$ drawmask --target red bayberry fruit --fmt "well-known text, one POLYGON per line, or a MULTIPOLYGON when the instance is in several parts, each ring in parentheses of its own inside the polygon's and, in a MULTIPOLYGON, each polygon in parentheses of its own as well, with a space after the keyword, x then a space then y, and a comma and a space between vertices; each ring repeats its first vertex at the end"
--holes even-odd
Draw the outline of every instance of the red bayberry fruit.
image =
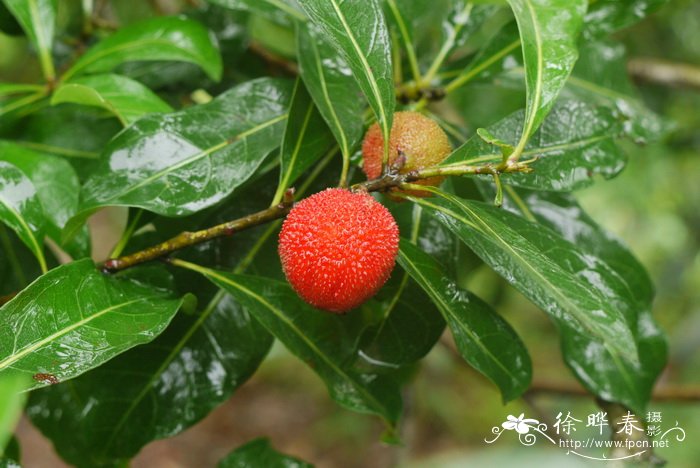
MULTIPOLYGON (((435 121, 417 112, 395 112, 389 142, 389 165, 395 164, 400 152, 406 159, 398 173, 405 173, 439 164, 450 154, 452 150, 448 137, 435 121)), ((362 145, 363 161, 363 169, 369 180, 378 178, 381 174, 383 151, 383 137, 379 125, 375 123, 368 130, 362 145)), ((442 180, 441 176, 421 180, 413 183, 424 185, 439 185, 442 180)), ((408 191, 411 195, 422 196, 430 196, 428 191, 408 191)))
POLYGON ((279 238, 279 252, 284 272, 290 284, 305 301, 318 308, 337 313, 345 312, 360 305, 375 294, 390 276, 398 249, 399 235, 397 224, 389 211, 367 193, 355 193, 338 188, 324 190, 301 201, 291 210, 284 222, 279 238))

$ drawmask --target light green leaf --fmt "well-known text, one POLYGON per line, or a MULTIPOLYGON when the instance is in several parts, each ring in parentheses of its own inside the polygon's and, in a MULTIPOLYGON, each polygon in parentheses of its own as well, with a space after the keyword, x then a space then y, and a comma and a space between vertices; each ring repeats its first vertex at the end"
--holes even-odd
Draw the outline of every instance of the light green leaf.
POLYGON ((136 61, 183 61, 199 65, 213 80, 219 80, 222 72, 221 56, 208 31, 198 22, 181 17, 158 17, 124 27, 90 48, 63 76, 64 81, 78 74, 108 72, 122 63, 136 61))
POLYGON ((505 402, 518 397, 527 389, 532 377, 531 361, 526 349, 515 331, 494 311, 485 303, 475 296, 461 289, 447 277, 442 269, 433 258, 408 241, 402 239, 399 253, 398 262, 428 294, 444 317, 451 331, 460 354, 468 363, 495 383, 500 389, 505 402))
POLYGON ((527 96, 526 115, 521 136, 514 155, 518 156, 524 149, 528 139, 537 129, 553 105, 556 98, 572 70, 578 56, 576 44, 588 3, 586 0, 508 0, 516 17, 521 39, 525 67, 527 96))
POLYGON ((393 78, 391 51, 391 42, 380 4, 378 0, 367 0, 360 2, 333 0, 300 0, 300 4, 311 20, 315 23, 345 60, 349 66, 359 87, 365 95, 382 129, 385 145, 387 151, 395 104, 395 92, 393 78))
POLYGON ((55 26, 57 4, 57 0, 2 0, 5 4, 19 22, 23 29, 34 45, 37 50, 45 79, 50 81, 55 78, 55 71, 51 56, 55 26))
POLYGON ((285 25, 289 24, 291 20, 306 21, 306 17, 294 0, 206 0, 210 3, 235 10, 240 10, 249 11, 263 16, 277 23, 285 25))
POLYGON ((86 259, 59 267, 40 277, 0 309, 0 376, 22 375, 33 379, 30 388, 37 388, 76 377, 134 346, 150 341, 163 331, 179 308, 182 300, 172 298, 168 292, 122 277, 109 277, 98 271, 91 260, 86 259))
POLYGON ((61 84, 52 95, 51 104, 55 105, 61 103, 73 103, 104 108, 116 115, 123 125, 127 126, 146 114, 153 113, 163 113, 173 111, 170 106, 149 89, 140 83, 124 76, 111 74, 103 74, 76 78, 67 83, 61 84))
POLYGON ((28 385, 27 377, 18 375, 12 376, 4 376, 0 377, 0 459, 2 459, 7 445, 12 435, 22 413, 27 394, 25 391, 28 385))

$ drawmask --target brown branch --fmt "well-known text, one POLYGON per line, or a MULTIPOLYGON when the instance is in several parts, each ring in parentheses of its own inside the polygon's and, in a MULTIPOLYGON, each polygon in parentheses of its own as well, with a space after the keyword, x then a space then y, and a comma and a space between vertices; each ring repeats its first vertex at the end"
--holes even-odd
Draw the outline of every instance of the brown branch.
MULTIPOLYGON (((655 389, 652 396, 652 400, 657 401, 694 402, 700 401, 700 386, 684 386, 666 385, 655 389)), ((554 394, 570 396, 591 397, 591 393, 581 386, 571 383, 554 382, 544 381, 534 381, 526 393, 532 394, 554 394)))
POLYGON ((108 260, 102 266, 102 270, 107 273, 111 273, 123 270, 142 263, 158 259, 176 251, 219 237, 229 236, 239 232, 285 216, 290 210, 293 205, 293 188, 286 192, 282 202, 265 210, 203 230, 192 232, 184 232, 164 242, 132 254, 108 260))
POLYGON ((639 57, 630 59, 627 65, 628 73, 637 81, 641 81, 664 86, 700 90, 700 67, 689 64, 669 62, 660 59, 639 57))
MULTIPOLYGON (((203 230, 192 232, 184 232, 164 242, 132 254, 108 260, 101 266, 102 270, 107 273, 117 272, 146 262, 162 258, 176 251, 216 238, 230 235, 273 220, 283 218, 291 209, 293 205, 293 190, 288 190, 282 203, 259 212, 203 230)), ((487 174, 497 175, 503 172, 529 172, 533 170, 525 163, 513 163, 502 169, 498 166, 488 164, 481 166, 476 166, 456 164, 447 166, 437 166, 400 174, 401 164, 405 159, 399 158, 399 164, 393 166, 382 177, 354 185, 350 190, 357 191, 386 191, 410 182, 439 176, 452 175, 487 174)))

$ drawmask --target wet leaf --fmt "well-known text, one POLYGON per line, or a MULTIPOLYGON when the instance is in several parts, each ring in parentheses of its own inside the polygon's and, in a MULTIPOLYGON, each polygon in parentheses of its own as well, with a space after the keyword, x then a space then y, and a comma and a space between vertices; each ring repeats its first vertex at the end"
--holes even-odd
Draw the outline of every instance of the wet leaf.
POLYGON ((532 373, 530 357, 523 343, 513 329, 494 311, 484 302, 472 294, 459 288, 453 281, 449 279, 434 259, 414 245, 402 238, 398 262, 428 294, 444 317, 451 331, 459 352, 468 363, 492 381, 500 388, 504 401, 509 401, 521 395, 527 388, 531 380, 532 373))
POLYGON ((153 113, 163 113, 172 111, 171 107, 146 87, 140 83, 124 76, 111 74, 105 74, 74 78, 68 83, 61 84, 52 95, 51 101, 52 105, 69 102, 79 104, 104 108, 114 114, 125 127, 146 114, 153 113))
POLYGON ((198 65, 214 80, 220 79, 222 71, 221 57, 207 30, 198 22, 177 16, 153 18, 121 28, 112 35, 100 41, 81 56, 63 76, 64 81, 78 74, 109 72, 122 63, 137 61, 183 61, 198 65))
POLYGON ((421 200, 420 204, 436 214, 440 220, 461 238, 473 251, 517 289, 551 316, 562 332, 570 329, 592 341, 596 341, 618 357, 634 365, 640 365, 632 329, 636 329, 636 312, 626 303, 619 298, 627 293, 621 290, 624 286, 610 266, 601 259, 581 252, 572 244, 547 228, 525 220, 491 205, 443 194, 441 198, 433 201, 421 200))
POLYGON ((391 42, 382 11, 378 0, 368 0, 361 2, 351 2, 336 0, 299 0, 300 4, 310 18, 326 36, 329 41, 343 57, 349 66, 358 85, 366 97, 381 127, 387 143, 391 127, 395 102, 395 93, 392 73, 391 42))
POLYGON ((169 293, 128 279, 106 276, 99 272, 91 261, 86 259, 59 267, 40 277, 0 309, 0 376, 22 375, 32 379, 31 388, 37 388, 76 377, 136 345, 150 341, 166 327, 180 306, 181 300, 172 298, 169 293))

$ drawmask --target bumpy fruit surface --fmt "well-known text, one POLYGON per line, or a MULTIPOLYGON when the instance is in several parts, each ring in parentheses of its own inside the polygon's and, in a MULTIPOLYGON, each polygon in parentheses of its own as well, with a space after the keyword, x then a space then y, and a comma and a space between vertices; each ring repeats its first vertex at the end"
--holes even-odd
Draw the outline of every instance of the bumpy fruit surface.
POLYGON ((393 268, 398 250, 399 234, 397 225, 391 213, 367 193, 355 193, 342 189, 328 189, 302 200, 290 212, 284 222, 279 238, 279 252, 284 272, 289 282, 302 299, 318 308, 337 313, 343 313, 360 305, 375 294, 388 279, 393 268))
MULTIPOLYGON (((393 165, 401 152, 407 160, 399 172, 405 173, 439 164, 450 154, 452 150, 448 137, 436 122, 418 112, 396 112, 393 117, 393 122, 389 142, 389 164, 393 165)), ((381 171, 383 151, 383 137, 379 125, 375 123, 368 130, 362 145, 363 159, 363 169, 369 180, 381 176, 381 171)), ((439 177, 435 177, 418 181, 413 183, 424 185, 438 185, 443 180, 439 177)), ((427 191, 412 191, 408 193, 420 196, 429 196, 427 191)))

